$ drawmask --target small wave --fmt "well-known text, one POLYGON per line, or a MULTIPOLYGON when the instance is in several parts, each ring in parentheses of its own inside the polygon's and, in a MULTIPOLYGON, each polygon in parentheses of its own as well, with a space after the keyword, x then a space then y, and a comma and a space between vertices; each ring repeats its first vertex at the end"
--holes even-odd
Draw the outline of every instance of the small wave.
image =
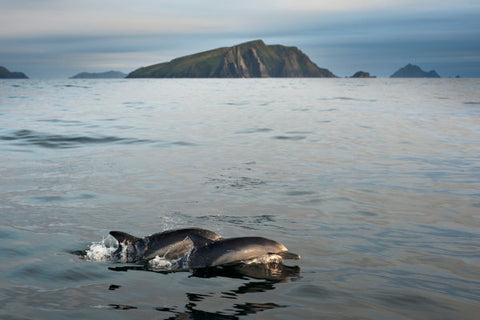
POLYGON ((29 99, 29 97, 27 96, 8 96, 7 99, 29 99))
POLYGON ((250 128, 236 132, 238 134, 247 134, 256 133, 269 132, 273 130, 274 129, 266 128, 250 128))
POLYGON ((363 99, 350 97, 340 96, 341 97, 336 97, 331 100, 337 100, 354 101, 370 102, 374 102, 378 100, 374 99, 363 99))
POLYGON ((274 136, 273 139, 280 140, 286 140, 297 141, 301 140, 306 139, 306 136, 298 135, 289 136, 285 136, 281 135, 282 136, 274 136))
POLYGON ((312 195, 316 193, 312 191, 300 190, 296 190, 292 191, 286 192, 286 195, 291 196, 301 196, 312 195))
POLYGON ((289 134, 311 134, 314 132, 310 131, 289 131, 285 133, 289 134))
POLYGON ((198 144, 186 141, 157 141, 153 146, 157 148, 161 148, 180 147, 196 147, 200 145, 198 144))
POLYGON ((275 215, 265 214, 266 215, 248 216, 220 215, 211 215, 199 216, 198 219, 207 224, 211 221, 211 223, 215 223, 230 224, 237 226, 244 229, 252 230, 256 230, 272 226, 276 226, 277 219, 275 215))
POLYGON ((249 101, 243 100, 243 101, 227 102, 226 104, 230 106, 241 106, 248 105, 249 103, 249 101))
POLYGON ((84 86, 69 84, 65 84, 63 85, 55 85, 55 87, 73 88, 80 88, 87 89, 92 88, 88 86, 84 86))
POLYGON ((111 136, 101 136, 97 137, 53 134, 41 133, 30 130, 19 130, 7 135, 0 136, 0 140, 11 141, 16 141, 18 145, 35 145, 40 147, 56 149, 63 149, 79 147, 84 144, 94 144, 117 143, 127 144, 146 143, 151 142, 150 140, 130 138, 126 138, 111 136))
POLYGON ((176 141, 171 143, 172 145, 181 146, 198 146, 198 144, 193 143, 185 141, 176 141))
POLYGON ((267 182, 261 179, 242 176, 240 177, 232 176, 220 175, 220 178, 209 178, 207 184, 215 184, 217 189, 222 189, 226 187, 230 188, 239 189, 249 189, 254 188, 265 185, 267 182))
MULTIPOLYGON (((326 98, 319 98, 316 100, 321 101, 339 101, 337 100, 344 101, 352 101, 371 102, 375 102, 378 100, 374 99, 364 99, 352 97, 344 96, 336 96, 338 97, 326 98)), ((328 110, 323 110, 326 111, 330 111, 328 110)))
POLYGON ((71 120, 56 119, 56 118, 54 119, 44 119, 38 120, 36 121, 40 122, 57 123, 63 126, 75 126, 83 123, 81 121, 71 120))
POLYGON ((146 103, 143 101, 127 101, 122 103, 124 104, 122 105, 129 106, 134 106, 143 105, 146 103))
POLYGON ((79 194, 81 195, 71 196, 66 197, 68 196, 50 195, 38 196, 31 198, 38 201, 46 202, 65 201, 73 200, 71 201, 78 200, 87 200, 95 198, 97 196, 90 194, 79 194))

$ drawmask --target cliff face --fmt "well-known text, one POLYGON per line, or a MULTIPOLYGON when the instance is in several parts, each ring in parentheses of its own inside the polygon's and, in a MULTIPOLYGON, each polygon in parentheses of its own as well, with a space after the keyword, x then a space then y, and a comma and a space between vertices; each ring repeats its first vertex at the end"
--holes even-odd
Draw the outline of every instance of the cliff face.
POLYGON ((24 73, 20 72, 10 72, 7 68, 0 66, 0 79, 28 79, 28 78, 24 73))
POLYGON ((220 48, 175 59, 169 62, 154 65, 138 69, 129 74, 126 78, 232 78, 273 77, 336 77, 328 70, 317 67, 305 54, 295 47, 287 47, 279 45, 273 45, 267 46, 262 40, 257 40, 230 47, 220 48))
POLYGON ((440 77, 437 72, 433 70, 429 72, 426 72, 416 65, 408 64, 408 65, 398 70, 393 74, 392 73, 391 78, 440 78, 440 77))

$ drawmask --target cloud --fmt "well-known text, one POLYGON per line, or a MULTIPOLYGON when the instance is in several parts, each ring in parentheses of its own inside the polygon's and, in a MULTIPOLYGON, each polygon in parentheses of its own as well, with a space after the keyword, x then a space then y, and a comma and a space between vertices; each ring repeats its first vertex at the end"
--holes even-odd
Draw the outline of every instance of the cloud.
POLYGON ((124 10, 105 8, 104 6, 87 8, 83 6, 79 7, 74 6, 67 8, 61 6, 50 8, 41 7, 35 10, 27 10, 19 8, 15 8, 9 11, 1 11, 0 16, 0 21, 9 28, 0 28, 0 37, 11 38, 41 36, 120 34, 126 35, 198 32, 204 32, 211 31, 218 27, 219 22, 199 17, 178 16, 172 15, 160 9, 149 12, 128 12, 124 10))
POLYGON ((254 0, 234 1, 230 0, 176 1, 141 0, 137 1, 117 0, 94 1, 90 0, 74 1, 45 0, 41 1, 18 0, 14 1, 3 1, 0 19, 5 28, 0 28, 0 38, 55 35, 136 34, 166 34, 214 32, 220 30, 232 32, 241 29, 251 31, 261 29, 272 30, 292 27, 304 21, 324 20, 331 21, 330 15, 343 14, 357 14, 361 12, 369 12, 388 16, 400 12, 419 12, 458 9, 468 10, 480 7, 470 0, 457 0, 453 6, 447 1, 417 0, 345 0, 329 1, 287 0, 254 0))

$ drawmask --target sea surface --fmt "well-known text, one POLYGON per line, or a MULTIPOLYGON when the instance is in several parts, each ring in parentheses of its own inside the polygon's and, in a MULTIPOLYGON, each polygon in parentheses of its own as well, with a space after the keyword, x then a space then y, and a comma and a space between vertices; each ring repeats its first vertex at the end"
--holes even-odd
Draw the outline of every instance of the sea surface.
POLYGON ((0 92, 0 319, 478 319, 480 304, 480 79, 217 79, 61 80, 1 80, 0 92), (262 236, 278 241, 303 258, 283 262, 294 269, 279 280, 260 276, 241 276, 229 273, 196 275, 189 272, 154 272, 143 267, 85 258, 83 253, 116 244, 108 231, 118 230, 141 236, 183 227, 204 227, 227 237, 262 236))

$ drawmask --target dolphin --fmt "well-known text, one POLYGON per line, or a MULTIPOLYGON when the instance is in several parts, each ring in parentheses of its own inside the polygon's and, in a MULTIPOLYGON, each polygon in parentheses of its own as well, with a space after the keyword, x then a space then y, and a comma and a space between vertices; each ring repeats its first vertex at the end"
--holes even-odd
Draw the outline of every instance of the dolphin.
POLYGON ((255 262, 260 263, 266 263, 272 261, 281 261, 284 259, 300 259, 299 255, 294 253, 288 252, 288 249, 282 244, 273 240, 261 237, 242 237, 221 239, 214 241, 209 241, 193 235, 187 236, 192 240, 194 247, 191 252, 182 259, 182 265, 194 270, 196 269, 207 268, 226 265, 246 264, 255 262))
POLYGON ((113 259, 116 261, 129 263, 152 259, 158 256, 168 259, 176 259, 180 258, 193 249, 194 245, 192 241, 189 237, 193 237, 197 240, 197 245, 205 245, 221 238, 219 234, 209 230, 198 228, 187 228, 183 229, 169 230, 151 235, 143 238, 136 237, 127 233, 118 231, 110 231, 110 234, 118 241, 119 245, 117 249, 113 254, 113 259))

